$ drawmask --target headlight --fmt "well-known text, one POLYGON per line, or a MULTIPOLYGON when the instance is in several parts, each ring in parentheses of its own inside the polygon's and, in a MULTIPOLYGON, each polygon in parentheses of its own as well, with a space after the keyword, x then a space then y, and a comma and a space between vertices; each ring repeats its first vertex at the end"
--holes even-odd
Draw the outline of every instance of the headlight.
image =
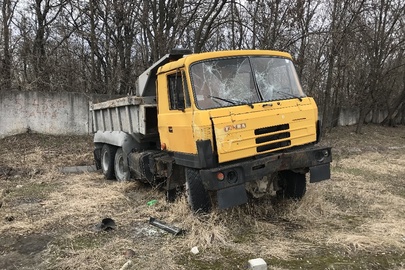
POLYGON ((230 183, 236 183, 238 180, 238 175, 236 171, 231 171, 227 173, 227 181, 230 183))

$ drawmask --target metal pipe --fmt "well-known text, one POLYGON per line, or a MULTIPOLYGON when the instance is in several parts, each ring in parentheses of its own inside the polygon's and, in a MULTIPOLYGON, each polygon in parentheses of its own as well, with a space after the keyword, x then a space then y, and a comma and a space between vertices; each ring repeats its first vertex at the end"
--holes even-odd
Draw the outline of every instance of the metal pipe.
POLYGON ((156 219, 152 217, 151 216, 149 222, 152 226, 153 225, 174 235, 184 234, 183 233, 185 232, 180 228, 178 228, 174 226, 170 226, 163 222, 156 219))

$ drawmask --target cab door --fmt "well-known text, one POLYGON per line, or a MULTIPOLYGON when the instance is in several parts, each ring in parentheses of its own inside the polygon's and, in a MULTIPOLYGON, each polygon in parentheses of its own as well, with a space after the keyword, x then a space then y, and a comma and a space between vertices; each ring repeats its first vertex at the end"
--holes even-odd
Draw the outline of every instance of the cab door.
POLYGON ((159 74, 158 79, 158 122, 159 134, 162 147, 169 151, 188 154, 196 154, 196 147, 193 136, 192 125, 192 116, 193 112, 190 100, 190 96, 186 78, 185 71, 181 69, 177 69, 163 74, 159 74))

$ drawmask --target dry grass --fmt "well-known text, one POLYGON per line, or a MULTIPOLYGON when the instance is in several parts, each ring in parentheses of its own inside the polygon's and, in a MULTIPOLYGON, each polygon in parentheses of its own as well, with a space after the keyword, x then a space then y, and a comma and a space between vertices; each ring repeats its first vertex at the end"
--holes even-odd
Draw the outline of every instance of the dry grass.
POLYGON ((299 202, 274 202, 270 197, 253 201, 246 205, 228 210, 214 210, 211 214, 196 216, 191 214, 184 196, 171 205, 165 202, 164 193, 135 182, 121 183, 104 180, 99 172, 76 175, 63 175, 56 170, 61 166, 91 164, 92 154, 91 137, 56 137, 33 134, 20 135, 0 140, 0 147, 4 150, 0 155, 0 201, 4 202, 0 210, 0 264, 0 268, 11 269, 118 269, 130 259, 134 264, 128 269, 243 269, 248 259, 262 257, 267 261, 270 269, 358 269, 362 267, 369 269, 400 269, 405 267, 405 147, 405 127, 389 128, 366 126, 364 135, 355 135, 352 127, 342 127, 328 135, 322 142, 333 146, 332 180, 309 185, 306 196, 299 202), (148 224, 149 216, 187 230, 185 236, 172 236, 148 224), (113 218, 117 224, 117 229, 109 232, 97 232, 94 226, 105 217, 113 218), (47 238, 46 245, 30 246, 27 240, 47 238), (193 256, 189 250, 196 245, 201 252, 193 256), (129 257, 124 254, 129 249, 135 251, 135 256, 129 257), (146 204, 154 198, 159 202, 151 207, 146 204))

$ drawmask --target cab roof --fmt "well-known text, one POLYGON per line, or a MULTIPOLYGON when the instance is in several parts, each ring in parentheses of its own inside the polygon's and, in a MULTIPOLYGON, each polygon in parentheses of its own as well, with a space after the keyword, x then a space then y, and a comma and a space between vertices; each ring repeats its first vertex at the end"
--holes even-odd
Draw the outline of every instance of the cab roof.
POLYGON ((271 50, 229 50, 227 51, 221 51, 198 53, 194 54, 186 55, 182 58, 181 58, 176 61, 169 62, 159 68, 157 73, 165 72, 186 66, 190 65, 193 63, 201 61, 206 60, 225 57, 248 56, 268 56, 281 57, 285 58, 292 59, 291 55, 288 53, 279 51, 271 50))

